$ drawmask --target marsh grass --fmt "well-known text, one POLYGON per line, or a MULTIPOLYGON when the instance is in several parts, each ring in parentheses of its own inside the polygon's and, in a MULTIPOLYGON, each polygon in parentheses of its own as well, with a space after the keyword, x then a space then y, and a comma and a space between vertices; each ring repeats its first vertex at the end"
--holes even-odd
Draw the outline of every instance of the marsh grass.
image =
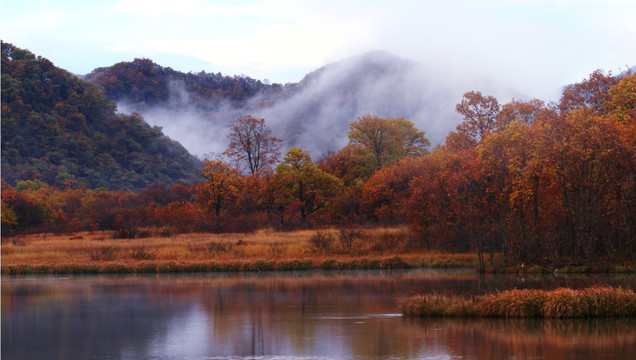
POLYGON ((603 317, 631 317, 636 316, 636 293, 631 290, 620 288, 595 286, 589 288, 578 290, 567 288, 561 288, 549 291, 528 289, 520 290, 515 289, 469 299, 457 296, 427 295, 421 295, 398 299, 398 306, 405 315, 416 316, 479 317, 512 318, 580 318, 603 317))
POLYGON ((151 260, 156 258, 157 253, 156 251, 152 251, 146 248, 141 247, 139 248, 135 248, 131 249, 129 254, 130 258, 137 260, 151 260))
POLYGON ((96 261, 111 261, 116 259, 117 257, 117 253, 113 246, 107 246, 106 247, 102 247, 95 250, 91 251, 90 256, 91 260, 96 261))
POLYGON ((409 236, 406 227, 372 229, 332 229, 279 232, 269 229, 258 230, 253 233, 221 234, 198 233, 174 235, 164 228, 169 237, 155 236, 143 238, 118 238, 114 232, 85 232, 61 235, 41 234, 22 236, 14 243, 11 238, 2 240, 2 273, 57 273, 68 271, 73 273, 118 272, 122 271, 137 272, 198 271, 224 271, 228 269, 240 271, 247 269, 261 271, 273 268, 278 269, 387 269, 409 267, 475 267, 475 256, 470 254, 443 254, 408 247, 409 236), (257 263, 260 259, 266 263, 257 263), (251 265, 235 265, 245 263, 251 265))

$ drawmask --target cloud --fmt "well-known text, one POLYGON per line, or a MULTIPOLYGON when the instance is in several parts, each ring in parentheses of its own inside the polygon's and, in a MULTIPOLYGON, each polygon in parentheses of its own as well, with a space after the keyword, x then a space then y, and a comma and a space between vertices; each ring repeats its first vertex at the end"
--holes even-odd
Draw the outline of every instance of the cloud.
POLYGON ((333 0, 317 1, 276 0, 226 1, 182 0, 121 0, 114 3, 88 0, 63 2, 7 0, 2 2, 1 22, 4 39, 48 58, 75 73, 85 73, 97 67, 110 65, 112 60, 130 60, 134 57, 158 57, 162 65, 183 71, 202 71, 242 74, 282 83, 299 81, 303 75, 322 65, 373 49, 381 49, 420 62, 433 72, 446 74, 459 85, 488 81, 511 84, 534 97, 553 100, 554 88, 580 80, 597 68, 616 71, 634 63, 636 48, 632 44, 636 34, 636 1, 519 0, 387 1, 380 0, 350 1, 333 0), (184 57, 198 60, 184 62, 184 57))
POLYGON ((348 125, 362 115, 371 114, 386 118, 403 117, 415 123, 417 128, 425 131, 433 146, 443 142, 447 133, 454 128, 460 119, 453 109, 465 90, 446 82, 446 78, 435 75, 419 64, 396 57, 388 53, 376 51, 367 53, 326 66, 309 75, 300 83, 286 89, 277 95, 263 94, 249 100, 245 106, 238 108, 226 101, 219 104, 207 103, 201 99, 193 99, 196 95, 186 92, 184 84, 174 80, 170 85, 170 99, 167 103, 148 109, 136 109, 126 104, 120 104, 120 110, 125 112, 140 111, 150 124, 163 127, 164 133, 181 143, 191 152, 201 157, 210 152, 222 153, 227 147, 227 124, 238 116, 251 115, 258 118, 264 118, 273 131, 274 136, 280 137, 284 142, 284 152, 292 147, 300 147, 311 152, 315 159, 329 151, 337 151, 348 143, 348 125))
POLYGON ((210 64, 205 70, 218 71, 233 74, 245 74, 257 78, 272 78, 276 82, 299 81, 298 75, 293 78, 280 76, 288 69, 298 74, 297 69, 303 69, 304 74, 344 54, 348 56, 352 49, 357 52, 372 45, 374 33, 373 26, 374 22, 359 16, 345 17, 341 11, 347 7, 341 4, 339 11, 328 11, 333 4, 315 4, 292 1, 264 1, 252 2, 246 5, 223 4, 190 0, 183 2, 121 0, 113 8, 117 13, 134 14, 140 28, 156 28, 158 23, 165 23, 165 29, 160 29, 158 34, 135 34, 129 39, 124 39, 110 47, 117 52, 149 53, 169 51, 180 55, 199 59, 210 64))

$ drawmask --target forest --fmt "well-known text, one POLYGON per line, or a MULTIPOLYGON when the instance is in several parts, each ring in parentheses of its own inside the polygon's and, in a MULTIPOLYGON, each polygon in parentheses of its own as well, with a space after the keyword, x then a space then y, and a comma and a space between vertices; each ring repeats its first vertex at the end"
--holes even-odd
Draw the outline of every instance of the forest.
POLYGON ((38 180, 57 187, 64 187, 66 183, 81 183, 90 188, 123 189, 140 190, 154 182, 175 183, 193 183, 201 180, 198 170, 202 165, 201 161, 192 155, 180 144, 166 137, 158 127, 150 127, 139 113, 117 114, 117 105, 95 86, 57 67, 47 59, 3 41, 2 46, 2 147, 2 179, 13 186, 20 180, 38 180))
MULTIPOLYGON (((348 133, 349 145, 313 160, 309 152, 297 146, 282 154, 282 140, 273 135, 266 119, 243 115, 228 123, 228 149, 203 162, 198 170, 201 178, 183 182, 153 181, 140 189, 114 190, 81 176, 60 176, 66 157, 54 154, 58 136, 67 139, 66 151, 81 145, 82 135, 54 129, 67 121, 69 129, 86 129, 94 114, 82 113, 81 103, 70 109, 63 107, 67 103, 44 99, 28 103, 28 93, 49 94, 41 89, 26 93, 11 93, 16 73, 4 73, 20 56, 46 67, 46 62, 3 46, 2 100, 3 110, 2 235, 110 230, 115 237, 130 238, 200 232, 241 233, 267 228, 283 230, 408 225, 411 235, 407 244, 411 249, 477 253, 480 270, 499 253, 509 262, 551 265, 611 263, 634 259, 636 252, 636 74, 613 75, 597 71, 579 83, 565 87, 559 103, 546 103, 537 99, 500 104, 496 98, 474 91, 466 92, 455 109, 464 119, 447 137, 445 143, 431 150, 426 134, 405 118, 382 118, 370 113, 351 120, 348 133), (54 175, 23 179, 12 162, 29 149, 18 140, 6 141, 10 134, 21 131, 40 134, 38 140, 51 148, 31 157, 56 165, 47 167, 54 175), (56 110, 55 116, 39 118, 34 103, 56 110), (15 123, 33 124, 20 129, 15 123)), ((144 139, 157 138, 139 115, 108 115, 112 121, 125 122, 144 139)), ((94 139, 113 141, 121 134, 91 129, 94 139)), ((120 162, 116 155, 119 143, 92 160, 95 168, 105 165, 100 159, 110 152, 120 162)), ((29 86, 48 86, 44 70, 37 71, 42 81, 28 81, 29 86)), ((95 88, 83 85, 92 99, 107 101, 95 88)), ((149 145, 127 139, 120 139, 140 151, 149 145)), ((62 87, 68 98, 85 98, 62 87)), ((181 162, 164 153, 167 162, 181 162)), ((134 165, 136 152, 127 161, 134 165)), ((147 169, 163 165, 145 164, 147 169)))
POLYGON ((156 64, 149 59, 136 59, 131 62, 121 62, 106 68, 98 68, 83 77, 87 81, 97 85, 106 95, 110 99, 114 101, 125 100, 134 104, 141 109, 164 103, 170 101, 170 83, 175 81, 183 83, 185 89, 192 92, 198 96, 189 98, 187 106, 197 106, 202 108, 213 109, 221 101, 226 99, 237 106, 246 103, 249 98, 257 94, 273 95, 279 93, 283 90, 283 86, 279 84, 267 84, 246 76, 224 76, 220 73, 215 74, 202 72, 196 74, 190 73, 185 74, 156 64))

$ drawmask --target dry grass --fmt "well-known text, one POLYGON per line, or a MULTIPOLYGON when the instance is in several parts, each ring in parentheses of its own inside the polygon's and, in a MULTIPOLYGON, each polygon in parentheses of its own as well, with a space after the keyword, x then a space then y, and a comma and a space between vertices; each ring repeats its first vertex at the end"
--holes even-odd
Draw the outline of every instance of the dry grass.
POLYGON ((409 249, 410 235, 405 227, 365 230, 343 230, 333 229, 281 232, 265 229, 246 234, 219 234, 199 233, 129 239, 114 238, 116 234, 109 232, 85 232, 68 235, 40 234, 3 239, 2 248, 2 273, 49 272, 115 272, 188 271, 237 270, 279 270, 305 268, 341 269, 417 267, 474 267, 476 256, 468 254, 443 254, 409 249))
POLYGON ((566 288, 560 288, 552 291, 527 289, 523 290, 511 290, 489 295, 468 299, 456 296, 422 295, 407 298, 399 299, 398 304, 404 315, 419 316, 486 317, 517 318, 578 318, 601 317, 631 317, 636 316, 636 293, 631 290, 619 288, 594 286, 586 289, 577 290, 566 288))

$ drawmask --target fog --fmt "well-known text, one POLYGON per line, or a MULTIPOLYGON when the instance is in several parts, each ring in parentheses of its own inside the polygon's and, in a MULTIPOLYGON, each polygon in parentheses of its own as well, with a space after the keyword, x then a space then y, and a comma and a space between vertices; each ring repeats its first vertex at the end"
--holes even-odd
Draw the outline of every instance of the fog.
MULTIPOLYGON (((118 105, 121 112, 139 111, 149 124, 163 127, 164 134, 178 141, 192 153, 200 157, 212 152, 217 153, 223 152, 227 146, 227 123, 239 116, 249 115, 264 119, 273 130, 273 134, 283 140, 283 153, 292 147, 300 147, 311 152, 314 159, 329 151, 336 151, 348 144, 348 125, 362 115, 371 114, 386 118, 402 117, 413 122, 417 128, 425 132, 433 147, 443 142, 448 132, 454 129, 462 119, 454 110, 464 92, 474 90, 496 95, 501 86, 491 83, 469 83, 453 78, 452 74, 441 74, 429 71, 421 64, 396 57, 386 52, 374 51, 325 66, 309 74, 300 83, 288 85, 278 96, 260 95, 252 98, 243 106, 238 108, 228 102, 201 107, 201 101, 191 101, 197 95, 187 92, 183 84, 175 81, 170 84, 170 100, 163 105, 147 109, 137 109, 123 102, 118 105)), ((502 93, 516 93, 507 87, 502 93)), ((499 99, 502 103, 510 99, 499 99)))

